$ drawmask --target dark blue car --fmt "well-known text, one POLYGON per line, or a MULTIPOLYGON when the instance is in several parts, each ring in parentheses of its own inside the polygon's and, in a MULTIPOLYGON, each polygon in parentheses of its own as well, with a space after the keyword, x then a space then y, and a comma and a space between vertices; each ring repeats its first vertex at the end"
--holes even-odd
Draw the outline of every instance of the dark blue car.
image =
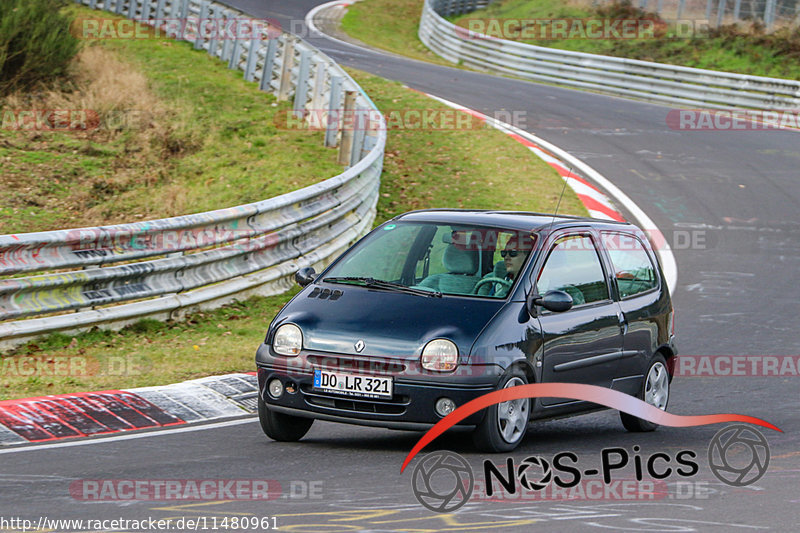
MULTIPOLYGON (((479 396, 498 389, 536 382, 574 382, 608 387, 634 395, 664 410, 669 398, 671 360, 675 357, 672 304, 657 258, 643 232, 632 224, 534 213, 462 210, 430 210, 407 213, 378 226, 318 275, 310 267, 297 272, 296 279, 303 288, 275 317, 256 356, 260 392, 259 413, 263 431, 275 441, 300 440, 316 419, 400 429, 425 430, 459 406, 479 396)), ((596 409, 597 405, 555 398, 514 400, 492 406, 467 418, 460 424, 472 427, 475 446, 484 451, 511 451, 523 440, 529 420, 564 416, 596 409)), ((655 430, 654 424, 620 412, 624 426, 631 431, 655 430)))

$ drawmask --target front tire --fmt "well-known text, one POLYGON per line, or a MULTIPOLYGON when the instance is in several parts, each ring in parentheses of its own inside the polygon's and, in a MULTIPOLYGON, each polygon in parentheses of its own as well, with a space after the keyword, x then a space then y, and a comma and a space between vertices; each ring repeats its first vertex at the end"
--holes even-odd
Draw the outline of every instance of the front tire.
POLYGON ((300 440, 308 431, 315 420, 308 418, 298 417, 276 412, 270 409, 259 394, 258 401, 258 409, 259 419, 263 432, 270 438, 276 441, 285 442, 294 442, 300 440))
MULTIPOLYGON (((646 374, 640 391, 637 397, 649 404, 659 408, 659 409, 666 410, 669 399, 670 391, 670 383, 669 374, 665 358, 661 354, 656 354, 651 361, 646 374)), ((620 412, 620 416, 622 423, 626 430, 633 432, 646 432, 653 431, 659 426, 652 422, 638 418, 624 412, 620 412)))
MULTIPOLYGON (((531 402, 529 397, 505 402, 488 407, 483 420, 477 427, 473 434, 473 441, 476 448, 480 451, 493 453, 502 452, 509 452, 515 449, 524 438, 529 420, 531 402)), ((514 370, 505 376, 499 385, 497 390, 528 384, 527 376, 520 370, 514 370)))

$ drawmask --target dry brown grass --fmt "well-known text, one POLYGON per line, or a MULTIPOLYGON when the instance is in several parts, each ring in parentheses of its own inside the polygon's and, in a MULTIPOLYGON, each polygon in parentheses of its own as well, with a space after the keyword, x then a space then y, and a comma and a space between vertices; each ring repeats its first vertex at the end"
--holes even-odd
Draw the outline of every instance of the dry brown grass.
MULTIPOLYGON (((20 150, 31 155, 30 162, 25 157, 15 158, 2 177, 2 188, 8 190, 18 200, 11 205, 41 208, 48 212, 67 211, 82 224, 101 224, 117 218, 103 204, 104 198, 117 197, 124 201, 125 196, 143 187, 149 187, 164 179, 163 170, 181 150, 174 147, 175 129, 180 127, 179 121, 162 119, 166 116, 173 118, 179 114, 159 99, 150 88, 148 78, 132 64, 122 61, 114 52, 98 46, 85 46, 70 64, 71 81, 28 92, 11 94, 0 101, 0 109, 85 110, 93 126, 88 129, 69 132, 70 142, 65 143, 58 133, 43 131, 0 131, 0 145, 20 150), (67 165, 80 168, 80 158, 112 147, 117 156, 110 159, 100 175, 85 175, 81 170, 65 171, 67 165), (67 186, 70 192, 53 195, 41 193, 46 190, 52 190, 52 182, 67 186), (49 155, 48 160, 35 160, 36 154, 49 155)), ((180 214, 185 205, 179 191, 169 191, 167 202, 169 214, 180 214)))
POLYGON ((87 134, 96 136, 101 133, 116 134, 125 129, 143 130, 158 127, 153 118, 167 111, 164 106, 150 90, 146 76, 131 65, 122 61, 112 52, 97 46, 89 46, 82 49, 71 63, 72 83, 65 87, 44 88, 34 92, 14 93, 6 97, 3 102, 8 108, 31 109, 91 110, 99 115, 102 127, 97 130, 88 130, 87 134))
POLYGON ((161 199, 166 210, 166 216, 176 216, 186 212, 187 208, 187 194, 185 188, 177 184, 173 184, 165 187, 162 194, 161 199))
POLYGON ((89 109, 94 109, 100 112, 137 108, 143 111, 158 112, 162 105, 149 89, 148 81, 144 74, 119 60, 113 53, 100 47, 85 47, 78 55, 74 63, 75 72, 74 77, 75 81, 82 89, 76 102, 69 102, 73 104, 79 103, 89 109))

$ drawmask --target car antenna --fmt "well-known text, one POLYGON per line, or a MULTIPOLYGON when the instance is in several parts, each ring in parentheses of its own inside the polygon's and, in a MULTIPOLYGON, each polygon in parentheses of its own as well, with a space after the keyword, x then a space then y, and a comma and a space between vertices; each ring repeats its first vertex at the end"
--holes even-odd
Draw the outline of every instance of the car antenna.
MULTIPOLYGON (((571 176, 572 171, 572 167, 570 167, 567 175, 564 179, 564 183, 555 209, 549 226, 543 238, 536 241, 536 246, 543 246, 549 235, 554 224, 557 213, 567 185, 567 183, 571 176)), ((530 302, 535 303, 541 301, 541 295, 539 297, 536 283, 534 283, 530 294, 528 295, 536 297, 530 302)), ((535 317, 536 313, 532 306, 528 305, 530 315, 535 317)))
POLYGON ((562 190, 558 199, 556 207, 552 217, 550 225, 545 235, 549 235, 551 231, 555 221, 565 190, 568 182, 571 176, 572 171, 572 167, 570 167, 567 175, 564 179, 564 183, 562 187, 562 190))

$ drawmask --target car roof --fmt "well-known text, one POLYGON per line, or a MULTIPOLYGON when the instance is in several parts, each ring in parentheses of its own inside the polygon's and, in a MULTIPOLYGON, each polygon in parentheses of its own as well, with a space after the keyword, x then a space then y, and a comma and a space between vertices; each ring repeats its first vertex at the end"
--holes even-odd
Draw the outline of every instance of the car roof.
POLYGON ((397 216, 391 220, 400 221, 447 223, 470 225, 490 226, 514 230, 533 231, 546 227, 556 228, 580 225, 588 225, 594 227, 601 227, 605 226, 618 229, 632 229, 636 227, 627 222, 620 222, 609 220, 586 217, 517 211, 458 209, 429 209, 408 212, 397 216))

